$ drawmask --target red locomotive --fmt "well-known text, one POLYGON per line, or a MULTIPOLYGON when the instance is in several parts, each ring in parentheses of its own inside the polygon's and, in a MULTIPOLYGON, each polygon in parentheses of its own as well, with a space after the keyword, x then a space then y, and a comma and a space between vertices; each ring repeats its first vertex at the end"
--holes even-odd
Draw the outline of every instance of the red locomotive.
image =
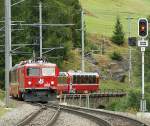
POLYGON ((52 99, 53 98, 54 98, 56 92, 58 81, 57 83, 57 78, 59 74, 59 70, 56 64, 49 63, 44 60, 40 58, 38 58, 38 59, 26 61, 22 61, 21 63, 16 65, 11 69, 10 74, 10 95, 13 97, 20 98, 26 101, 47 101, 52 99))
POLYGON ((60 72, 58 79, 58 88, 57 88, 59 93, 61 94, 62 93, 82 93, 97 92, 99 89, 99 82, 100 78, 98 73, 86 72, 60 72))

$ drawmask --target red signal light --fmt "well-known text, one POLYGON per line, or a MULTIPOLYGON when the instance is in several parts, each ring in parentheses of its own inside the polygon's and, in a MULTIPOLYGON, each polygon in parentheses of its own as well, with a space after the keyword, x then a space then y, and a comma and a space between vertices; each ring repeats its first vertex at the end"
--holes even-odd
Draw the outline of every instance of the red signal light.
POLYGON ((140 20, 139 18, 138 25, 139 30, 138 28, 139 34, 139 36, 142 37, 146 37, 148 34, 148 23, 147 19, 143 18, 141 18, 140 20))
POLYGON ((141 28, 141 31, 144 31, 145 29, 145 27, 143 25, 141 28))

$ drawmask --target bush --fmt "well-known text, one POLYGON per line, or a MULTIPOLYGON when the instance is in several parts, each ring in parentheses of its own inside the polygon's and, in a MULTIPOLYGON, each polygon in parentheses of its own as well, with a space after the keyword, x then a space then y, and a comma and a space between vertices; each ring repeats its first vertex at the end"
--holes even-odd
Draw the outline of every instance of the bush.
POLYGON ((122 59, 122 57, 120 53, 118 52, 113 52, 110 57, 111 57, 112 61, 113 60, 121 61, 122 59))
POLYGON ((110 104, 108 105, 106 109, 113 111, 126 111, 128 107, 126 106, 128 106, 127 103, 127 97, 124 97, 119 100, 114 101, 110 104))
POLYGON ((137 108, 135 109, 139 110, 140 104, 141 94, 140 89, 132 89, 134 90, 130 90, 128 96, 128 108, 137 108))
POLYGON ((100 48, 98 46, 90 41, 87 41, 85 48, 86 51, 88 52, 92 50, 98 50, 100 48))
MULTIPOLYGON (((132 90, 130 90, 128 94, 128 96, 124 97, 117 101, 112 102, 111 104, 107 106, 107 109, 115 111, 127 111, 133 113, 137 112, 138 110, 139 112, 140 105, 140 101, 141 97, 140 90, 136 89, 132 90)), ((149 105, 149 103, 146 104, 149 105)))

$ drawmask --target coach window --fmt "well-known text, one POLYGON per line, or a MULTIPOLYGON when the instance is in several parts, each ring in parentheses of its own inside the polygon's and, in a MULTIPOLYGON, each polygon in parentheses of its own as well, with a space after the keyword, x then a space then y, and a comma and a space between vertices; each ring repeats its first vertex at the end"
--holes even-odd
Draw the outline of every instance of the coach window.
POLYGON ((88 84, 89 83, 88 76, 89 75, 85 75, 84 79, 85 77, 85 84, 88 84))
POLYGON ((81 82, 81 76, 79 75, 77 75, 77 84, 80 84, 81 82))
POLYGON ((93 82, 93 76, 90 75, 89 78, 89 84, 92 84, 93 82))
POLYGON ((79 84, 82 84, 82 75, 79 75, 79 84))
POLYGON ((83 75, 80 75, 80 84, 84 83, 83 82, 83 75))
POLYGON ((80 83, 83 84, 84 82, 83 83, 84 76, 82 74, 80 77, 80 83))
POLYGON ((93 83, 97 83, 97 80, 95 74, 93 77, 93 83))
POLYGON ((89 82, 88 78, 89 78, 87 74, 85 77, 85 84, 88 84, 89 82))
POLYGON ((38 68, 27 68, 27 76, 40 76, 40 69, 38 68))
POLYGON ((77 76, 75 75, 73 75, 73 84, 76 84, 77 82, 77 76))
POLYGON ((92 77, 93 78, 92 83, 96 83, 96 79, 94 74, 92 77))
POLYGON ((85 84, 88 84, 88 75, 86 75, 85 78, 85 84))
POLYGON ((81 84, 85 84, 86 81, 85 78, 87 76, 83 75, 81 77, 81 84))

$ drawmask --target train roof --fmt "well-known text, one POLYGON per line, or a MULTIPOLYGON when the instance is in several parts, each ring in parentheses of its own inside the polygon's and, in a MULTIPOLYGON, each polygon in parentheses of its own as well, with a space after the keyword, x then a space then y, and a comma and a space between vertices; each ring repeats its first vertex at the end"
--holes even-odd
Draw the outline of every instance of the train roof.
POLYGON ((48 66, 55 67, 56 65, 57 64, 49 63, 28 63, 23 66, 32 66, 30 67, 34 66, 32 67, 37 66, 48 66))
POLYGON ((56 67, 56 64, 44 62, 41 63, 39 62, 35 63, 30 63, 20 64, 22 63, 18 64, 17 64, 13 67, 12 67, 11 71, 17 69, 17 68, 26 67, 24 66, 29 67, 37 67, 41 66, 48 67, 56 67))
POLYGON ((95 72, 67 72, 71 75, 92 75, 90 76, 94 75, 99 76, 99 74, 95 72))

